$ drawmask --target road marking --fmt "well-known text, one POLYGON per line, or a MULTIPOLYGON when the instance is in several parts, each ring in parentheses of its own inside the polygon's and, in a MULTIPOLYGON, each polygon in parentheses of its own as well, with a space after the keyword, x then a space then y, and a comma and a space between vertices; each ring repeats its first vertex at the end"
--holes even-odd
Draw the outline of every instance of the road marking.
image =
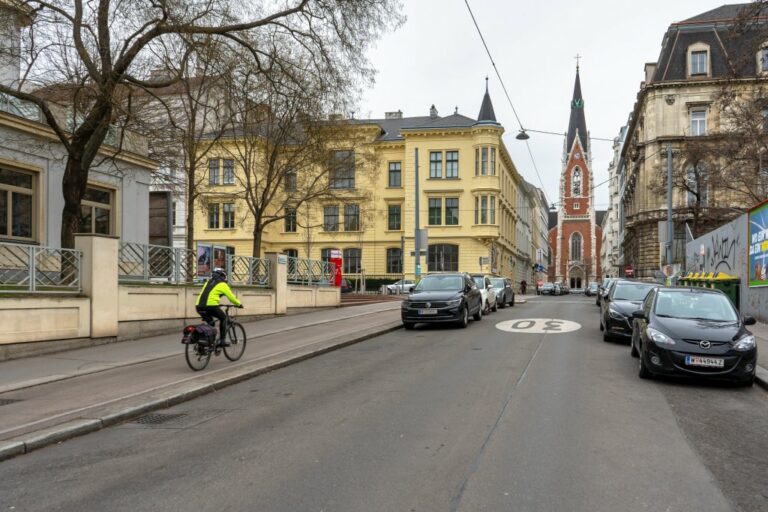
POLYGON ((518 319, 499 322, 494 326, 498 329, 507 332, 541 334, 541 333, 556 334, 575 331, 581 328, 580 324, 576 322, 561 319, 547 318, 529 318, 527 319, 518 319))

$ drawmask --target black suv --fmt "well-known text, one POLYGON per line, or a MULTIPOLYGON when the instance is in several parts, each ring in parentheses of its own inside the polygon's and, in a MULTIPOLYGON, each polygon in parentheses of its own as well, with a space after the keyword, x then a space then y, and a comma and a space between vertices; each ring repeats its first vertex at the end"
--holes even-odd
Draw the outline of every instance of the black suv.
POLYGON ((468 274, 464 273, 441 273, 428 275, 422 278, 411 290, 408 297, 402 302, 401 315, 403 326, 407 329, 412 329, 418 323, 456 323, 462 327, 466 327, 471 314, 475 320, 480 320, 483 314, 482 309, 482 297, 481 292, 468 274))

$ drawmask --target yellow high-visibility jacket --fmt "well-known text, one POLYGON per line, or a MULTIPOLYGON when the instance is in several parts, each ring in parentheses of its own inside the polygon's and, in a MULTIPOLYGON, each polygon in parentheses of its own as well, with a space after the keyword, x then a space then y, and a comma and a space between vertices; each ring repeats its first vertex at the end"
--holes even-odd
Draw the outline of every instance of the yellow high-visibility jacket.
POLYGON ((205 282, 196 302, 196 306, 219 306, 221 296, 225 295, 233 305, 240 307, 241 303, 233 293, 231 289, 225 281, 213 282, 209 280, 205 282))

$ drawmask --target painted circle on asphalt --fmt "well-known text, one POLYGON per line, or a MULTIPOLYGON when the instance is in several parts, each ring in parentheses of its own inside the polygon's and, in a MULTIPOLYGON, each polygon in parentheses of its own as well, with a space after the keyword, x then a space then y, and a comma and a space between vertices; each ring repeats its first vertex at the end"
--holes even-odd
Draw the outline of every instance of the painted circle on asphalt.
POLYGON ((550 318, 527 318, 525 319, 518 319, 505 321, 497 323, 495 327, 501 331, 517 333, 521 333, 540 334, 544 333, 549 334, 557 334, 575 331, 582 327, 579 323, 567 320, 550 318))

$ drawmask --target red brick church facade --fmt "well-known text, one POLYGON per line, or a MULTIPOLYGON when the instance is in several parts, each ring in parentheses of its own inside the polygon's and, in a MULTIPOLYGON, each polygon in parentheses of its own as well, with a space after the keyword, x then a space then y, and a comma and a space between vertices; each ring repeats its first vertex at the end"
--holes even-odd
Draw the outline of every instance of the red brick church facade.
POLYGON ((573 98, 571 104, 569 127, 565 143, 563 157, 564 164, 560 182, 560 193, 557 213, 550 216, 549 242, 552 256, 547 278, 551 282, 565 283, 572 288, 585 288, 589 282, 599 281, 602 274, 600 258, 602 235, 599 219, 605 212, 595 212, 593 192, 593 176, 591 170, 591 156, 589 135, 586 126, 578 66, 577 68, 573 98))

